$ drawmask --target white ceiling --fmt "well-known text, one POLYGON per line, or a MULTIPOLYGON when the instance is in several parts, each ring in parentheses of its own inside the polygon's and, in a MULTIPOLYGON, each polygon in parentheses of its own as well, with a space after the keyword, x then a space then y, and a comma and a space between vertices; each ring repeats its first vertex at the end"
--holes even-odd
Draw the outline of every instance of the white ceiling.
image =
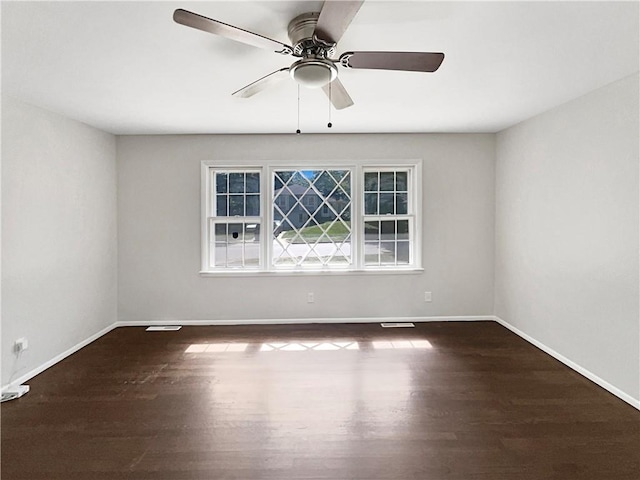
MULTIPOLYGON (((115 134, 220 133, 290 133, 297 128, 297 86, 292 80, 246 100, 230 96, 233 91, 296 60, 176 24, 172 19, 173 9, 182 8, 289 43, 286 31, 289 20, 302 12, 319 10, 322 1, 221 2, 59 2, 2 2, 2 88, 5 93, 115 134)), ((300 125, 303 132, 495 132, 639 70, 639 2, 382 2, 370 0, 364 4, 338 46, 338 54, 350 50, 442 51, 447 55, 439 71, 433 74, 340 69, 340 78, 354 100, 355 106, 331 113, 334 127, 328 130, 329 102, 320 90, 300 90, 300 125)))

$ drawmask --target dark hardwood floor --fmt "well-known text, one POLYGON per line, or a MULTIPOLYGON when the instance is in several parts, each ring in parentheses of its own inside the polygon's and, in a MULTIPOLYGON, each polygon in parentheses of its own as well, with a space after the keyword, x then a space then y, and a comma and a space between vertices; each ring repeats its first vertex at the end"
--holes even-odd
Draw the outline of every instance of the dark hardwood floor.
POLYGON ((21 399, 2 404, 1 478, 5 480, 232 479, 250 480, 323 479, 535 480, 548 479, 638 480, 640 476, 640 412, 595 385, 494 322, 417 324, 415 329, 382 329, 378 324, 199 327, 185 327, 177 332, 145 332, 144 328, 118 328, 30 381, 31 392, 21 399))

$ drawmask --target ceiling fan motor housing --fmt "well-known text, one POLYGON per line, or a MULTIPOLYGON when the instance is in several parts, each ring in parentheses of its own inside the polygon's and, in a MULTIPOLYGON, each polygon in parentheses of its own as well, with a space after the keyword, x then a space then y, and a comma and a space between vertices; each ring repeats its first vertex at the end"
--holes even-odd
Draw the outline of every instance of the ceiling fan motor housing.
POLYGON ((291 21, 288 27, 288 35, 293 46, 293 54, 302 58, 293 64, 290 69, 290 75, 296 82, 308 88, 317 88, 322 87, 331 82, 337 77, 337 67, 329 57, 335 53, 335 44, 324 42, 313 35, 320 15, 318 12, 309 12, 298 16, 291 21))
POLYGON ((313 36, 319 17, 319 12, 308 12, 298 16, 291 21, 288 26, 288 36, 293 46, 293 55, 304 57, 308 55, 314 55, 327 58, 335 54, 335 44, 322 42, 313 36))

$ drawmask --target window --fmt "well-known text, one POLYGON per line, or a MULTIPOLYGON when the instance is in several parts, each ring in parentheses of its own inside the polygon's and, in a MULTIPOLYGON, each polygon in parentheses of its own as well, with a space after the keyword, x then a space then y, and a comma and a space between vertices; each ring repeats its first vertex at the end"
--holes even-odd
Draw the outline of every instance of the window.
POLYGON ((316 266, 351 265, 351 171, 344 169, 315 169, 313 170, 274 170, 273 175, 273 199, 272 203, 274 224, 273 237, 272 262, 274 266, 316 266))
POLYGON ((208 220, 209 241, 207 269, 216 269, 237 268, 256 269, 261 266, 260 228, 262 224, 261 211, 261 203, 260 172, 249 170, 221 170, 210 169, 212 190, 210 210, 214 214, 209 216, 208 220))
POLYGON ((409 208, 409 180, 410 170, 371 170, 367 169, 364 173, 364 262, 365 266, 386 266, 409 265, 411 261, 411 231, 412 218, 409 208))
POLYGON ((420 269, 420 219, 417 207, 420 203, 419 164, 388 165, 366 164, 313 167, 267 165, 259 167, 221 167, 209 162, 203 162, 203 224, 202 273, 237 272, 355 272, 410 271, 420 269))

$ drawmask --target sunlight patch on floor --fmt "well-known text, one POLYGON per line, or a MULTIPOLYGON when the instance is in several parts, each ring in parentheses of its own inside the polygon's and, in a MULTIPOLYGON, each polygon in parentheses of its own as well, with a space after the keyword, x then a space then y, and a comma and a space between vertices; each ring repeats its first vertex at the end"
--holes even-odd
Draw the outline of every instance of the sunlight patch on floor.
POLYGON ((249 344, 247 343, 213 343, 209 344, 193 344, 188 347, 185 351, 185 353, 221 353, 242 352, 246 351, 249 344))
POLYGON ((253 352, 288 352, 365 350, 369 349, 382 350, 433 349, 432 345, 428 340, 420 339, 395 339, 385 340, 360 342, 353 340, 315 341, 272 342, 256 343, 203 343, 191 344, 186 348, 185 353, 205 353, 209 354, 253 352))
POLYGON ((307 351, 311 350, 316 351, 359 350, 358 342, 353 341, 341 342, 303 342, 273 343, 263 343, 260 348, 259 352, 288 351, 307 351))
POLYGON ((433 348, 431 343, 426 340, 394 340, 390 341, 375 341, 371 342, 374 349, 378 350, 385 349, 429 349, 433 348))

